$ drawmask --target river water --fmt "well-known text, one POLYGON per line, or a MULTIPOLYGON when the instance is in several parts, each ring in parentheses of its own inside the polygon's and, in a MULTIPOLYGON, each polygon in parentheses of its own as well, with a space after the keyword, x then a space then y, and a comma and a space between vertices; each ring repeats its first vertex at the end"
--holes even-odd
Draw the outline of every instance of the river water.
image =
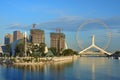
POLYGON ((79 59, 72 61, 57 62, 53 63, 48 63, 44 65, 35 65, 27 66, 29 65, 21 66, 12 66, 0 65, 0 80, 120 80, 120 60, 111 59, 100 57, 80 57, 79 59))

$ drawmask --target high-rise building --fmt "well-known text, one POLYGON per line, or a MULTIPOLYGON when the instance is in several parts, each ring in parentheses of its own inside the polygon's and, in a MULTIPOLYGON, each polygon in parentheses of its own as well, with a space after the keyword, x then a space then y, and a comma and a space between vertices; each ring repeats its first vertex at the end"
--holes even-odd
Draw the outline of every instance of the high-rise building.
POLYGON ((57 53, 58 50, 59 51, 63 51, 65 47, 65 34, 63 33, 50 33, 50 46, 51 48, 55 48, 57 53))
POLYGON ((35 44, 44 43, 45 43, 45 40, 44 31, 39 29, 31 29, 30 34, 30 41, 35 44))
POLYGON ((11 34, 6 34, 4 38, 4 42, 7 46, 7 44, 11 44, 13 41, 13 35, 11 34))
POLYGON ((15 41, 21 39, 25 38, 24 37, 24 33, 22 33, 19 31, 14 31, 13 34, 13 40, 15 41))

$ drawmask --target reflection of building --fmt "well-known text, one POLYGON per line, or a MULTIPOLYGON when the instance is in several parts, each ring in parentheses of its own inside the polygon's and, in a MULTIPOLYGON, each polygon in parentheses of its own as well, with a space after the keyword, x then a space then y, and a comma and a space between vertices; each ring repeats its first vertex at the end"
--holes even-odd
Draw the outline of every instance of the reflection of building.
POLYGON ((65 47, 65 34, 63 33, 50 33, 50 44, 51 48, 55 48, 57 52, 58 51, 62 51, 65 47))
POLYGON ((45 42, 44 33, 44 31, 39 29, 31 29, 30 34, 30 38, 31 42, 36 44, 43 43, 45 42))
POLYGON ((13 35, 11 34, 6 34, 4 38, 4 43, 7 44, 11 44, 13 41, 13 35))
POLYGON ((15 41, 21 39, 25 38, 24 37, 24 33, 22 33, 19 31, 14 31, 13 34, 13 40, 15 41))

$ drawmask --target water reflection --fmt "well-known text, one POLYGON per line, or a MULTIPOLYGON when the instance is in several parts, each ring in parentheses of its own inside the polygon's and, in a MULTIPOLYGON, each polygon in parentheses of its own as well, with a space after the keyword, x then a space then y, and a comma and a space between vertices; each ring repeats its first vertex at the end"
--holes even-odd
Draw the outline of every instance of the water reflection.
MULTIPOLYGON (((70 61, 66 61, 54 62, 49 62, 51 63, 47 62, 44 64, 38 65, 40 64, 36 65, 15 65, 11 66, 12 67, 17 68, 15 69, 20 69, 24 71, 32 71, 30 72, 37 71, 44 71, 48 72, 48 70, 52 70, 60 72, 58 71, 64 71, 65 67, 71 67, 73 63, 73 62, 71 59, 70 61)), ((5 66, 7 67, 11 67, 9 66, 5 66)))
POLYGON ((75 61, 57 62, 48 63, 40 65, 18 65, 12 66, 0 65, 0 80, 2 79, 3 80, 120 80, 120 75, 119 77, 120 71, 120 60, 115 60, 104 58, 86 58, 82 57, 84 58, 79 58, 79 59, 75 61))
POLYGON ((50 75, 51 73, 54 74, 54 78, 51 79, 58 80, 64 80, 65 79, 66 69, 69 70, 67 69, 72 68, 73 64, 73 62, 68 62, 66 63, 57 63, 51 64, 49 68, 51 69, 49 69, 50 71, 48 72, 51 72, 50 75))
POLYGON ((31 72, 36 71, 40 71, 44 70, 45 66, 44 68, 44 65, 14 65, 11 67, 17 68, 15 69, 20 69, 24 71, 30 71, 31 72))
POLYGON ((93 63, 92 66, 92 80, 95 80, 95 67, 93 63))
POLYGON ((24 80, 28 79, 28 75, 30 79, 34 79, 39 80, 39 79, 46 80, 64 80, 65 79, 64 74, 65 76, 65 70, 70 67, 72 67, 73 63, 72 59, 71 61, 66 61, 56 62, 48 63, 40 65, 14 65, 13 68, 18 70, 22 70, 23 74, 23 78, 24 80))

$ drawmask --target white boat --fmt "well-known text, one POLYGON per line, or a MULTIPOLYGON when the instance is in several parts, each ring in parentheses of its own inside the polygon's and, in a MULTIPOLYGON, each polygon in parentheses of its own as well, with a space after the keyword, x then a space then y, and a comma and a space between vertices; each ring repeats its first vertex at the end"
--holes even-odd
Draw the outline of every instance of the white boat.
POLYGON ((118 57, 118 60, 120 60, 120 57, 118 57))

